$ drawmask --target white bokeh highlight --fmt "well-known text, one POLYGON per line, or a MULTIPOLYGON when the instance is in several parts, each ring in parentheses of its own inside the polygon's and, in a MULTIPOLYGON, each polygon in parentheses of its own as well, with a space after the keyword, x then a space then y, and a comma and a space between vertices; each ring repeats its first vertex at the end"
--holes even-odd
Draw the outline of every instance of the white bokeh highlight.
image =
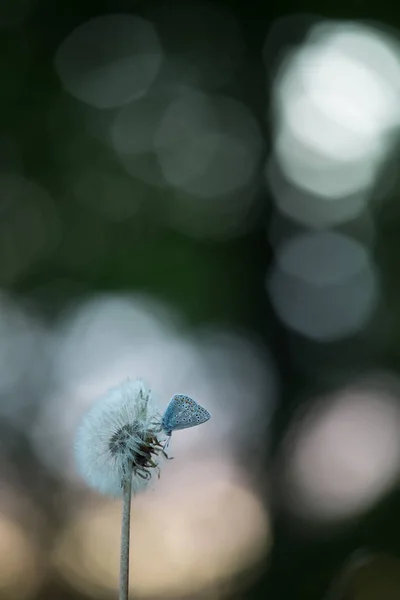
MULTIPOLYGON (((310 20, 308 32, 303 43, 287 52, 278 69, 273 87, 274 157, 276 164, 266 169, 266 179, 272 190, 276 206, 292 217, 313 226, 328 226, 351 219, 365 211, 382 166, 392 150, 400 119, 400 47, 397 40, 375 27, 355 22, 320 22, 316 24, 310 20), (285 180, 283 184, 277 172, 278 166, 285 180)), ((294 17, 286 23, 288 30, 296 27, 294 17)), ((282 35, 285 29, 285 22, 279 24, 282 35)))

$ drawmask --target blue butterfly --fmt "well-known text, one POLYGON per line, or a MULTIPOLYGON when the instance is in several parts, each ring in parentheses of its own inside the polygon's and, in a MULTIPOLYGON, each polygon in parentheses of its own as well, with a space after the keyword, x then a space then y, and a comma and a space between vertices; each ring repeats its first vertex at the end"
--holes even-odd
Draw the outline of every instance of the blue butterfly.
POLYGON ((171 436, 172 431, 188 428, 201 424, 209 420, 211 416, 209 412, 188 396, 181 394, 175 394, 170 401, 168 406, 162 418, 162 428, 167 436, 171 436))

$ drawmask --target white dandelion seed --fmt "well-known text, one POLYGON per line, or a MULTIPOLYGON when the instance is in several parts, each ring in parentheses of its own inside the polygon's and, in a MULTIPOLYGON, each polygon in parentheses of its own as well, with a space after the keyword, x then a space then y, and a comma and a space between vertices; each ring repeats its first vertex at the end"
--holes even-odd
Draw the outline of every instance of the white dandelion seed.
POLYGON ((155 473, 159 473, 157 458, 163 456, 162 443, 161 416, 155 405, 149 388, 142 380, 132 381, 128 380, 111 389, 88 410, 77 433, 75 449, 77 466, 80 473, 89 486, 105 494, 121 497, 125 479, 131 474, 132 488, 133 492, 137 492, 145 486, 155 473))
POLYGON ((88 484, 101 492, 115 496, 122 496, 123 501, 121 538, 119 600, 128 600, 129 578, 130 525, 132 491, 136 492, 151 479, 154 472, 159 470, 157 458, 166 455, 159 436, 162 436, 161 416, 154 405, 150 390, 142 380, 132 381, 128 380, 116 387, 111 389, 106 395, 96 402, 86 414, 77 434, 76 445, 76 460, 79 471, 88 484))

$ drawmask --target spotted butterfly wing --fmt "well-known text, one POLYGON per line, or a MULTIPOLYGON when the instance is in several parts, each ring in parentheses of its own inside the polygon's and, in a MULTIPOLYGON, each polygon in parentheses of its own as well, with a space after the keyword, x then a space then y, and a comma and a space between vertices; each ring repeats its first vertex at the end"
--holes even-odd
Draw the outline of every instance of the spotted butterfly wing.
POLYGON ((172 398, 162 418, 162 428, 169 437, 173 431, 192 427, 203 423, 209 420, 211 416, 209 412, 188 396, 181 394, 175 394, 172 398))

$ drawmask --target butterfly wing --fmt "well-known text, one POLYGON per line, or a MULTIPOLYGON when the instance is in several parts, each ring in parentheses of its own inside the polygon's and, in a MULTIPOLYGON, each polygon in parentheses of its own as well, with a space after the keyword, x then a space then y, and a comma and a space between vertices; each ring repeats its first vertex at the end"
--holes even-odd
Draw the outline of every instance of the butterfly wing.
POLYGON ((181 411, 174 421, 173 425, 173 429, 177 430, 182 429, 189 428, 194 426, 199 425, 209 420, 211 416, 209 412, 202 407, 198 405, 194 411, 190 410, 185 410, 181 411))
POLYGON ((172 431, 188 428, 201 424, 209 420, 211 416, 209 412, 189 397, 181 394, 178 394, 173 396, 162 418, 162 426, 167 435, 171 435, 172 431))

